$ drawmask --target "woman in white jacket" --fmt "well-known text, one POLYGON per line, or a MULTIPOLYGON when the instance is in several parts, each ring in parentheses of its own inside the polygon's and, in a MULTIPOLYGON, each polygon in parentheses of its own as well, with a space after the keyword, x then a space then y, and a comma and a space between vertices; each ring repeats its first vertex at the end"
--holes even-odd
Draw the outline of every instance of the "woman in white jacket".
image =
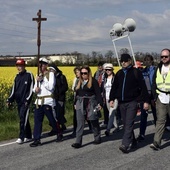
POLYGON ((106 63, 104 68, 105 70, 105 77, 103 83, 103 94, 104 102, 106 105, 109 112, 109 119, 106 131, 105 130, 105 135, 108 136, 110 135, 110 131, 114 124, 114 131, 119 129, 117 121, 115 117, 117 111, 118 103, 117 99, 115 99, 114 103, 115 103, 114 107, 110 107, 109 103, 109 99, 111 87, 114 80, 114 78, 113 65, 110 63, 106 63))

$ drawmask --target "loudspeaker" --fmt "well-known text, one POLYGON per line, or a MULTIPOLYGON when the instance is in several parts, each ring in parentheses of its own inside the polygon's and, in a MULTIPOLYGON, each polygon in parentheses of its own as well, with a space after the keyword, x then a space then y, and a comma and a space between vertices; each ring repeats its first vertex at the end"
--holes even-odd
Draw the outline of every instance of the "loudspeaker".
POLYGON ((122 34, 123 28, 122 30, 123 27, 121 23, 117 23, 115 24, 114 24, 112 29, 115 33, 116 36, 121 36, 122 34))
POLYGON ((125 31, 133 32, 136 28, 136 22, 131 18, 127 18, 124 22, 123 27, 122 25, 122 29, 125 33, 125 31))

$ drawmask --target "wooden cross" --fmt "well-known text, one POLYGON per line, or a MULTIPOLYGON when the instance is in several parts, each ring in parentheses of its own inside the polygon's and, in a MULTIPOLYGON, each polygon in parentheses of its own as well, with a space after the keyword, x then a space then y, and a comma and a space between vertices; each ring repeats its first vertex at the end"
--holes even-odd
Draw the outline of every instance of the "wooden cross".
POLYGON ((37 29, 38 27, 37 41, 38 50, 37 63, 37 75, 39 75, 39 64, 40 52, 41 38, 41 21, 45 21, 48 19, 46 18, 41 18, 41 11, 40 9, 37 13, 38 18, 32 18, 32 21, 37 21, 38 26, 37 29))
POLYGON ((40 39, 41 33, 41 21, 45 21, 48 19, 46 18, 41 18, 41 10, 39 10, 37 14, 38 18, 32 18, 32 21, 37 21, 38 25, 38 29, 37 40, 37 46, 40 46, 41 44, 41 37, 40 39))

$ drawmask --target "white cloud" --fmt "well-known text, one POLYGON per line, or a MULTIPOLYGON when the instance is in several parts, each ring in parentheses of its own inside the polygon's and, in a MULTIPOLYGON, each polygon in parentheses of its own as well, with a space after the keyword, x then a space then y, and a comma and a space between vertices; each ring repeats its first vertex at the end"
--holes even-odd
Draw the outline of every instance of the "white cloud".
POLYGON ((114 23, 119 22, 123 22, 127 17, 131 17, 136 21, 137 25, 135 32, 131 33, 132 44, 135 51, 156 51, 158 52, 169 44, 169 32, 170 4, 167 0, 141 0, 140 2, 136 2, 136 0, 117 0, 113 1, 107 0, 69 0, 65 1, 61 0, 50 0, 46 1, 38 0, 21 0, 15 1, 9 0, 1 3, 0 12, 1 17, 0 20, 1 24, 0 28, 1 40, 0 39, 1 49, 0 53, 15 52, 21 50, 31 53, 36 53, 37 23, 32 21, 32 17, 37 17, 36 13, 42 8, 42 17, 47 17, 47 21, 42 23, 42 52, 53 53, 62 51, 64 52, 77 50, 78 51, 89 52, 94 50, 105 51, 109 49, 113 49, 112 43, 109 36, 109 31, 114 23), (56 52, 56 46, 61 48, 57 48, 56 52))

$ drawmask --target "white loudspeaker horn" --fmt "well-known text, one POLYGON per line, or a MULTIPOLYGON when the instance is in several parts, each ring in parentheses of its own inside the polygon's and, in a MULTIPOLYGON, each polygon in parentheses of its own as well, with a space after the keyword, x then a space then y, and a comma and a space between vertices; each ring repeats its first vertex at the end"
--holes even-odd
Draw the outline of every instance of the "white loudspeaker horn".
POLYGON ((115 32, 112 28, 109 33, 110 33, 110 36, 115 36, 115 32))
POLYGON ((124 21, 123 28, 122 27, 123 31, 127 31, 132 32, 136 29, 136 23, 132 18, 128 18, 124 21))
POLYGON ((123 27, 121 23, 117 23, 113 25, 113 29, 115 33, 116 36, 121 36, 123 32, 122 33, 123 29, 122 30, 123 27))

